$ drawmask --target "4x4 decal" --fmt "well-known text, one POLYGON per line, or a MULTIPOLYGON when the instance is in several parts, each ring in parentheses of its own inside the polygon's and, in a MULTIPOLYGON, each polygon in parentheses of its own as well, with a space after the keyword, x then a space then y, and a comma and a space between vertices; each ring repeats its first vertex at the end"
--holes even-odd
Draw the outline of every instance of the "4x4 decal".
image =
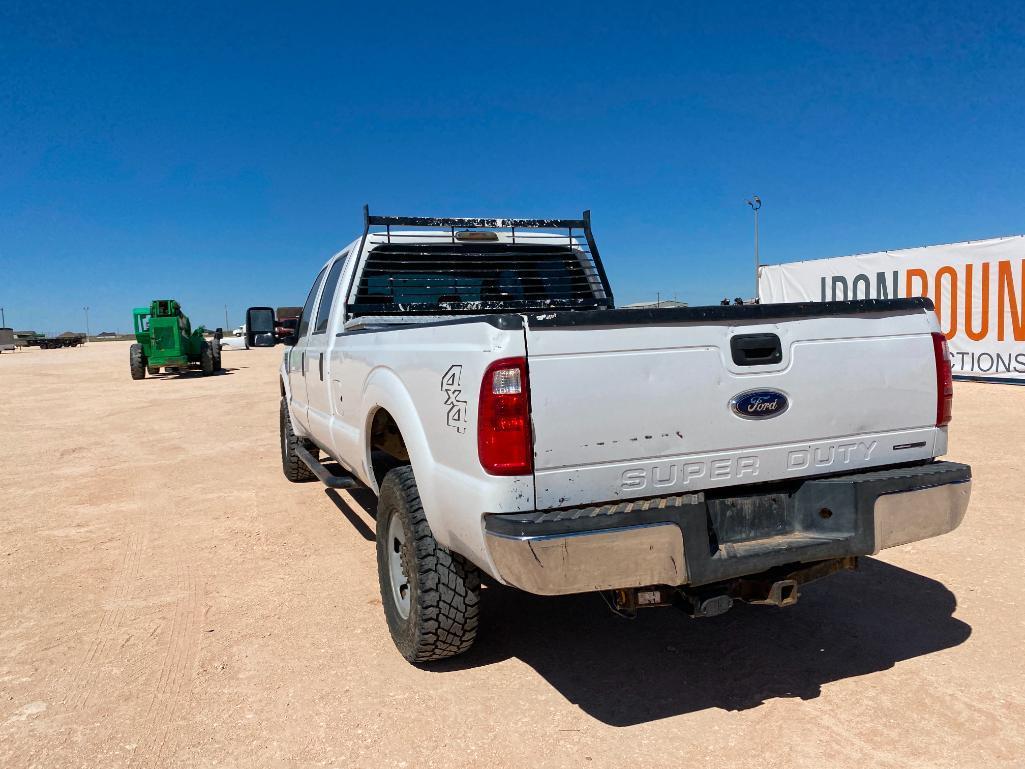
POLYGON ((446 420, 447 426, 455 429, 457 433, 465 433, 468 421, 467 402, 462 396, 461 380, 462 366, 457 364, 450 367, 441 378, 441 391, 445 393, 445 404, 448 408, 446 420))

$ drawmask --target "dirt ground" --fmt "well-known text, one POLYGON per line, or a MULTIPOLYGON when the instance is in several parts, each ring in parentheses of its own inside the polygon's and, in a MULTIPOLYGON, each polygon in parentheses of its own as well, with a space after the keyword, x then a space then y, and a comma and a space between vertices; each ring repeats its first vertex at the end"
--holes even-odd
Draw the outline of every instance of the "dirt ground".
POLYGON ((652 610, 629 622, 611 615, 596 596, 541 598, 493 587, 485 589, 482 632, 472 653, 427 670, 400 659, 389 639, 379 600, 373 541, 373 499, 285 482, 280 472, 277 437, 277 350, 224 351, 224 375, 129 379, 127 343, 104 343, 77 349, 24 351, 0 357, 0 767, 557 767, 988 767, 1025 766, 1025 530, 1021 508, 1025 471, 1025 387, 957 384, 950 457, 974 465, 974 497, 963 527, 949 535, 863 560, 863 569, 807 587, 798 606, 787 609, 742 606, 717 619, 689 620, 673 610, 652 610))

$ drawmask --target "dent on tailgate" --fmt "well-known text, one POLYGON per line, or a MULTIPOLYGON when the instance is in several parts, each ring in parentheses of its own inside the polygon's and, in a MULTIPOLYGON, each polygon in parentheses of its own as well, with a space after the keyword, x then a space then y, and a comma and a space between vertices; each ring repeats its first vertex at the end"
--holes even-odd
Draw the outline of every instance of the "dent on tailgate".
POLYGON ((526 331, 535 437, 537 505, 542 508, 634 498, 841 471, 932 457, 936 443, 933 345, 924 311, 797 318, 766 323, 674 323, 634 326, 568 327, 530 325, 526 331), (729 342, 738 335, 773 334, 780 339, 778 361, 762 365, 739 365, 729 342), (742 414, 736 403, 743 400, 756 415, 742 414))

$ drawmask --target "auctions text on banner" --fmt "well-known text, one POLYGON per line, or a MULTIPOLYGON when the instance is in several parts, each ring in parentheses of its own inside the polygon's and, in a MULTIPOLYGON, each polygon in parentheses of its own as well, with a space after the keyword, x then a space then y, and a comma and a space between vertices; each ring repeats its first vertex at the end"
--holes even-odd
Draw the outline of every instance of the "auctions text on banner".
POLYGON ((1025 379, 1025 235, 763 266, 759 269, 759 296, 762 303, 822 301, 928 296, 934 302, 941 329, 947 335, 955 374, 967 376, 1025 379))

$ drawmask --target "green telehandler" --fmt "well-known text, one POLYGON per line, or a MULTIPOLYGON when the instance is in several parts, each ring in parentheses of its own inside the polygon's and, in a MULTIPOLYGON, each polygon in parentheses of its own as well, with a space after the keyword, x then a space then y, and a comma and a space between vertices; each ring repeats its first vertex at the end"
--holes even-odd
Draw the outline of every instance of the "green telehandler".
POLYGON ((215 338, 212 343, 204 339, 205 329, 201 326, 192 331, 188 317, 183 314, 179 303, 172 299, 157 299, 148 306, 133 309, 134 330, 137 341, 130 349, 130 364, 132 378, 137 380, 145 378, 146 374, 158 374, 163 367, 167 373, 181 373, 191 366, 200 368, 203 375, 209 375, 221 369, 220 339, 215 338))

